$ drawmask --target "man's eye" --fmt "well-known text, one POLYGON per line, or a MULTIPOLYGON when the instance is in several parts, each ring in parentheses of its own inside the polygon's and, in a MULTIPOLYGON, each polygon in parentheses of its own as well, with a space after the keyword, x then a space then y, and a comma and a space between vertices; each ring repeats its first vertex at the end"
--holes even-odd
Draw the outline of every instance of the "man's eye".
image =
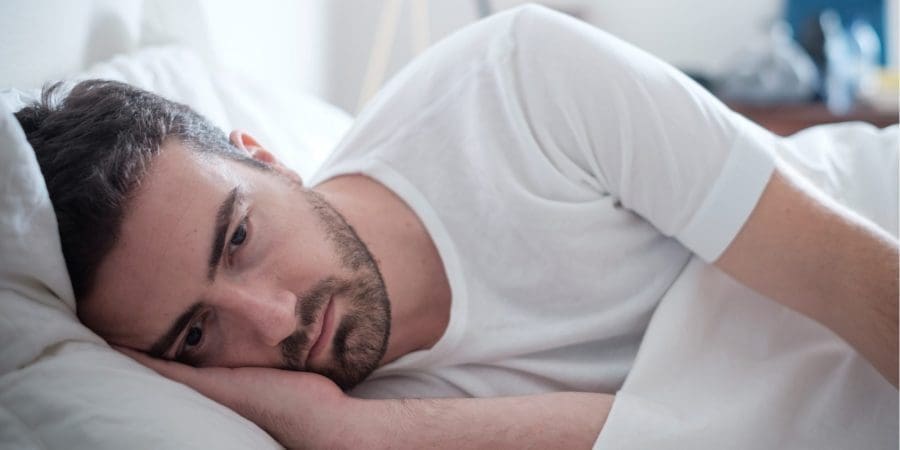
POLYGON ((198 345, 201 341, 203 334, 202 329, 198 326, 194 324, 189 330, 185 338, 185 347, 192 347, 198 345))
POLYGON ((209 317, 207 312, 195 320, 186 331, 182 343, 175 356, 174 360, 187 364, 196 366, 202 358, 202 354, 207 345, 204 341, 210 338, 204 334, 209 317))
POLYGON ((231 238, 230 243, 233 246, 241 246, 246 239, 247 235, 246 219, 239 224, 231 238))

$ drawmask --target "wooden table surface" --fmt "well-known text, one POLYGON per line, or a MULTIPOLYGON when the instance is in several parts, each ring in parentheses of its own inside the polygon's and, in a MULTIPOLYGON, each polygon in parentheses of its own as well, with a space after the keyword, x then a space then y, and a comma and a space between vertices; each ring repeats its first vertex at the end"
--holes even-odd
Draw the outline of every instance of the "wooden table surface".
POLYGON ((833 115, 823 103, 814 103, 790 105, 762 106, 728 103, 730 108, 742 114, 762 126, 779 135, 789 135, 808 127, 820 124, 853 121, 862 121, 871 123, 879 127, 883 127, 898 123, 898 113, 883 112, 864 105, 859 105, 845 115, 833 115))

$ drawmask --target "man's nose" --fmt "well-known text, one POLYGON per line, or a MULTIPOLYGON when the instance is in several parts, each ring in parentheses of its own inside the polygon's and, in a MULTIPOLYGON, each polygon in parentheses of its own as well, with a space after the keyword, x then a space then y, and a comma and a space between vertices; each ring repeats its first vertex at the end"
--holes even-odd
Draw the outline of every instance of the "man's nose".
POLYGON ((297 299, 291 291, 264 287, 230 286, 222 293, 222 310, 228 310, 235 316, 235 320, 246 325, 247 331, 253 334, 265 344, 271 346, 279 345, 282 341, 296 331, 298 324, 298 320, 295 310, 297 299))

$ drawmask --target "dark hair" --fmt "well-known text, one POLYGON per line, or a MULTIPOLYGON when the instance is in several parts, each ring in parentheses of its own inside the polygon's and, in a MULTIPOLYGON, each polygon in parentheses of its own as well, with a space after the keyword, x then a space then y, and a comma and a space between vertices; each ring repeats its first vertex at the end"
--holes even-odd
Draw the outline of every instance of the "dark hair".
POLYGON ((100 264, 118 239, 122 220, 130 195, 148 169, 166 139, 177 138, 191 150, 221 155, 257 166, 261 165, 231 144, 224 132, 187 106, 120 82, 104 80, 87 80, 74 85, 61 100, 64 83, 55 83, 44 88, 40 100, 18 111, 15 115, 35 153, 46 183, 57 219, 63 254, 77 300, 90 293, 100 264))

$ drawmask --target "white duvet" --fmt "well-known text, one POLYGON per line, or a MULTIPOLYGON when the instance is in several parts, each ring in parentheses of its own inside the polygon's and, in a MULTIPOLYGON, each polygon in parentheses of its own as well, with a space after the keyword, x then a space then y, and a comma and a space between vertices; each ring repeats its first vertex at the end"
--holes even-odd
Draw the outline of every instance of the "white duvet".
MULTIPOLYGON (((752 291, 695 256, 659 304, 648 327, 633 368, 619 393, 595 449, 898 449, 898 391, 838 337, 824 327, 752 291)), ((898 234, 898 126, 880 130, 862 122, 814 127, 789 138, 779 157, 830 196, 881 226, 896 238, 898 234)))
MULTIPOLYGON (((821 327, 755 294, 696 259, 663 299, 650 324, 633 369, 618 396, 596 448, 672 449, 897 448, 897 392, 841 341, 821 327)), ((255 425, 184 386, 165 379, 116 352, 76 321, 71 289, 62 258, 53 214, 36 162, 9 110, 22 106, 18 96, 7 91, 2 98, 0 116, 0 358, 0 448, 116 449, 121 448, 278 448, 278 444, 255 425)), ((148 50, 94 69, 91 74, 124 79, 191 104, 224 128, 246 127, 307 177, 350 123, 344 114, 299 94, 262 88, 208 70, 185 51, 170 48, 148 50)), ((897 235, 897 128, 884 132, 853 124, 812 130, 792 138, 797 147, 782 156, 827 191, 897 235)))

